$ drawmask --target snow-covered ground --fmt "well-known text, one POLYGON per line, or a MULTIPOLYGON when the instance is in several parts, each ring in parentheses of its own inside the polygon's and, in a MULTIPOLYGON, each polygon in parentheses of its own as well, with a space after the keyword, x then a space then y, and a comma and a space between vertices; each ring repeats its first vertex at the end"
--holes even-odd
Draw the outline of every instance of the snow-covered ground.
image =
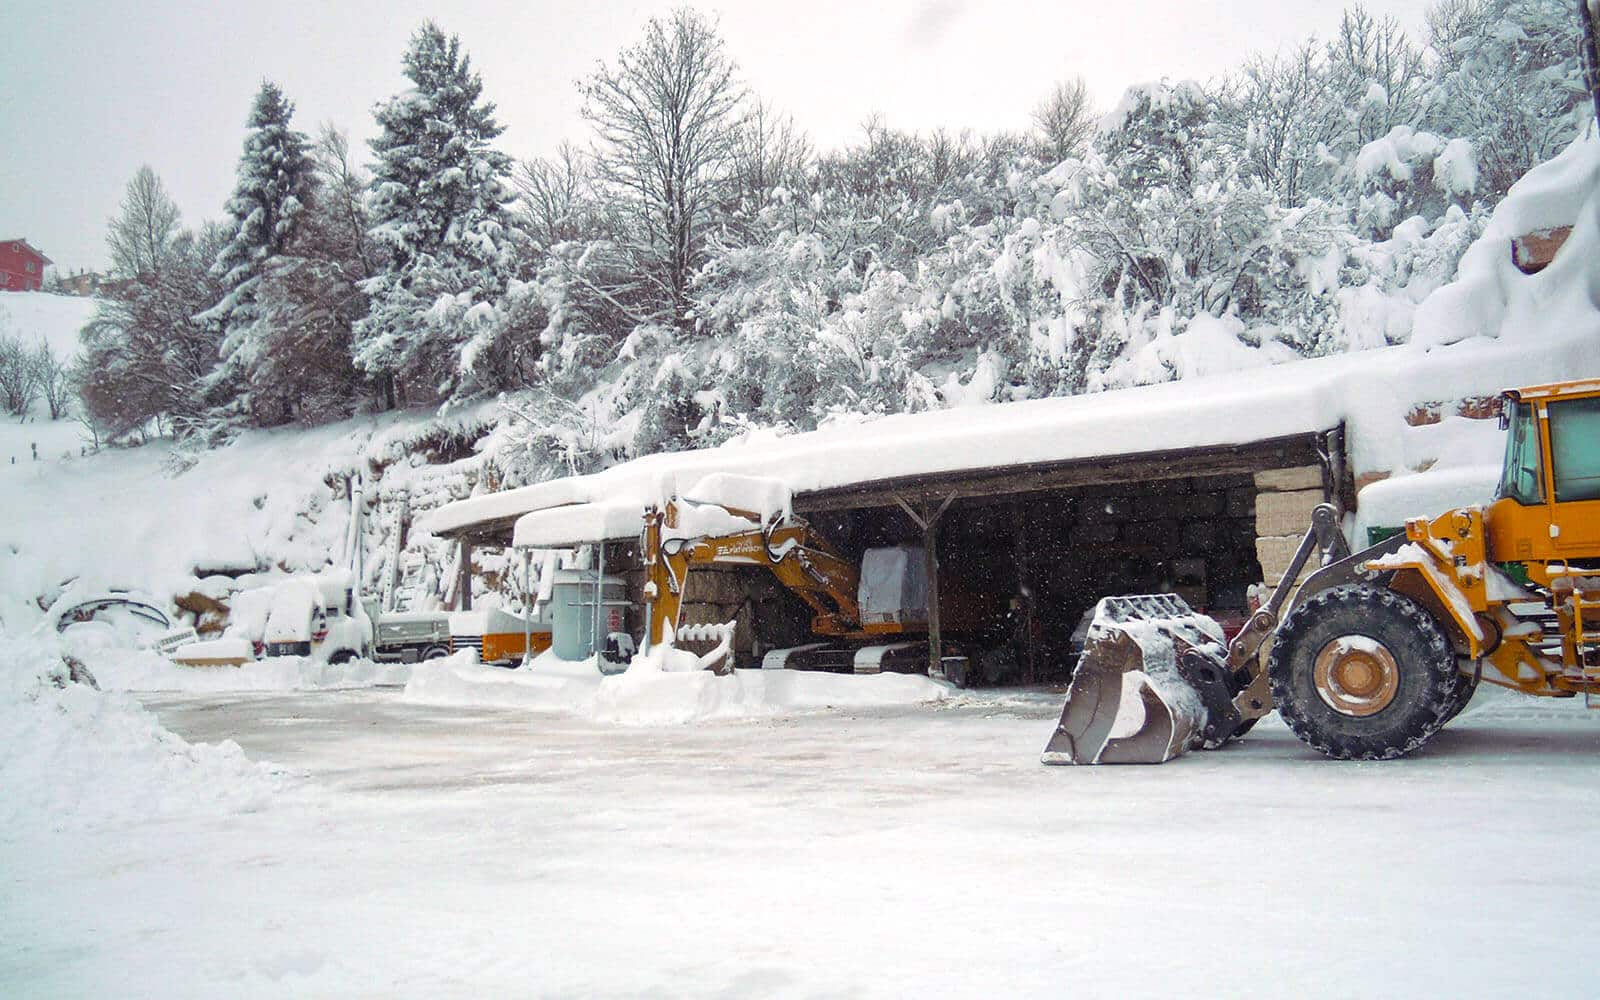
POLYGON ((1528 957, 1583 954, 1600 880, 1573 850, 1600 835, 1600 719, 1575 705, 1487 695, 1415 758, 1378 765, 1323 761, 1269 718, 1241 745, 1156 767, 1063 768, 1037 764, 1061 697, 1047 691, 964 697, 938 705, 839 710, 673 727, 620 727, 553 712, 416 705, 387 689, 329 693, 147 697, 160 721, 190 740, 234 740, 254 759, 276 761, 295 778, 264 807, 1 833, 0 994, 62 996, 640 996, 1107 996, 1592 995, 1585 964, 1528 957))
MULTIPOLYGON (((0 292, 0 337, 14 337, 30 349, 42 341, 56 358, 67 362, 76 357, 79 345, 78 332, 93 314, 95 303, 93 299, 34 292, 0 292)), ((21 419, 8 414, 0 415, 0 480, 37 473, 37 467, 33 465, 35 449, 40 460, 79 454, 90 437, 73 416, 51 422, 46 404, 40 400, 35 402, 29 415, 21 419)))

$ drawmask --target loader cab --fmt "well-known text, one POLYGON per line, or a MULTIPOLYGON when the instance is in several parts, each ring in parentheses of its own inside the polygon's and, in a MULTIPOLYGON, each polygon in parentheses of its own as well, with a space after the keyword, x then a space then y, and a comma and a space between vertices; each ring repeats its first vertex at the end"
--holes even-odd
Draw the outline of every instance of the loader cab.
POLYGON ((1593 381, 1507 391, 1501 418, 1508 436, 1501 478, 1489 519, 1490 550, 1496 560, 1594 560, 1600 553, 1600 382, 1593 381))

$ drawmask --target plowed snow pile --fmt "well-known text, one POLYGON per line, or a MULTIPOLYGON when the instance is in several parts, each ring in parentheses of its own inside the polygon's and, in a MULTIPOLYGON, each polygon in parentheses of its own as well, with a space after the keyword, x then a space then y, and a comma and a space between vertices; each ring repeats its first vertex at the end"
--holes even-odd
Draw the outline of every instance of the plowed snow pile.
POLYGON ((183 667, 149 650, 133 650, 111 646, 86 649, 80 644, 71 644, 75 654, 88 665, 104 691, 209 693, 332 690, 404 684, 410 677, 410 666, 357 660, 335 665, 304 657, 271 657, 237 666, 183 667))
POLYGON ((621 725, 675 725, 705 720, 751 718, 813 710, 908 705, 944 700, 951 688, 926 676, 889 673, 861 676, 799 671, 737 670, 723 677, 704 670, 665 670, 657 657, 639 657, 621 675, 601 676, 590 661, 575 663, 558 660, 546 652, 528 668, 512 670, 478 665, 466 654, 415 666, 405 692, 407 702, 460 707, 506 707, 563 713, 621 725))
POLYGON ((224 815, 263 808, 286 779, 249 760, 235 743, 190 744, 160 726, 155 717, 126 696, 107 693, 70 679, 60 646, 53 640, 15 639, 0 634, 0 840, 16 838, 24 831, 138 825, 169 818, 224 815))

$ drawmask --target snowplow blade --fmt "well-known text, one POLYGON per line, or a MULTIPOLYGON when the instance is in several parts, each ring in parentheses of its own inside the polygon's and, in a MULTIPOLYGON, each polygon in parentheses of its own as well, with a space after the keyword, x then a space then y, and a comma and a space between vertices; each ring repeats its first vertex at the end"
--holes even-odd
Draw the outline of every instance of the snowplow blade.
POLYGON ((1163 763, 1196 746, 1216 747, 1232 736, 1241 724, 1234 706, 1221 628, 1211 619, 1195 612, 1176 594, 1105 598, 1099 603, 1058 724, 1041 758, 1048 764, 1163 763))

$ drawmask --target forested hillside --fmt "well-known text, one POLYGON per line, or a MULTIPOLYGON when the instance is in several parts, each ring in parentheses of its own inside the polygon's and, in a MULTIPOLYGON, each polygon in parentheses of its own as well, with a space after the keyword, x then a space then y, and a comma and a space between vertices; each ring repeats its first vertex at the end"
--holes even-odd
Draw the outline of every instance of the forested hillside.
POLYGON ((1248 58, 1222 80, 1157 82, 1102 96, 1069 79, 1040 101, 1031 133, 911 133, 871 118, 846 148, 816 150, 792 120, 748 89, 712 18, 687 8, 656 22, 577 88, 591 133, 544 159, 516 163, 499 150, 494 104, 457 39, 429 22, 401 56, 409 87, 374 108, 379 132, 366 157, 332 127, 302 132, 291 97, 266 82, 250 108, 235 192, 221 219, 186 228, 153 169, 139 171, 107 236, 118 280, 87 328, 77 386, 102 438, 171 434, 201 448, 247 427, 329 422, 363 410, 452 407, 499 396, 499 451, 517 456, 508 481, 593 469, 632 455, 717 443, 753 428, 809 429, 840 417, 1094 391, 1409 341, 1415 305, 1445 282, 1511 183, 1592 126, 1578 55, 1578 21, 1568 0, 1441 0, 1419 40, 1353 6, 1334 37, 1248 58))

